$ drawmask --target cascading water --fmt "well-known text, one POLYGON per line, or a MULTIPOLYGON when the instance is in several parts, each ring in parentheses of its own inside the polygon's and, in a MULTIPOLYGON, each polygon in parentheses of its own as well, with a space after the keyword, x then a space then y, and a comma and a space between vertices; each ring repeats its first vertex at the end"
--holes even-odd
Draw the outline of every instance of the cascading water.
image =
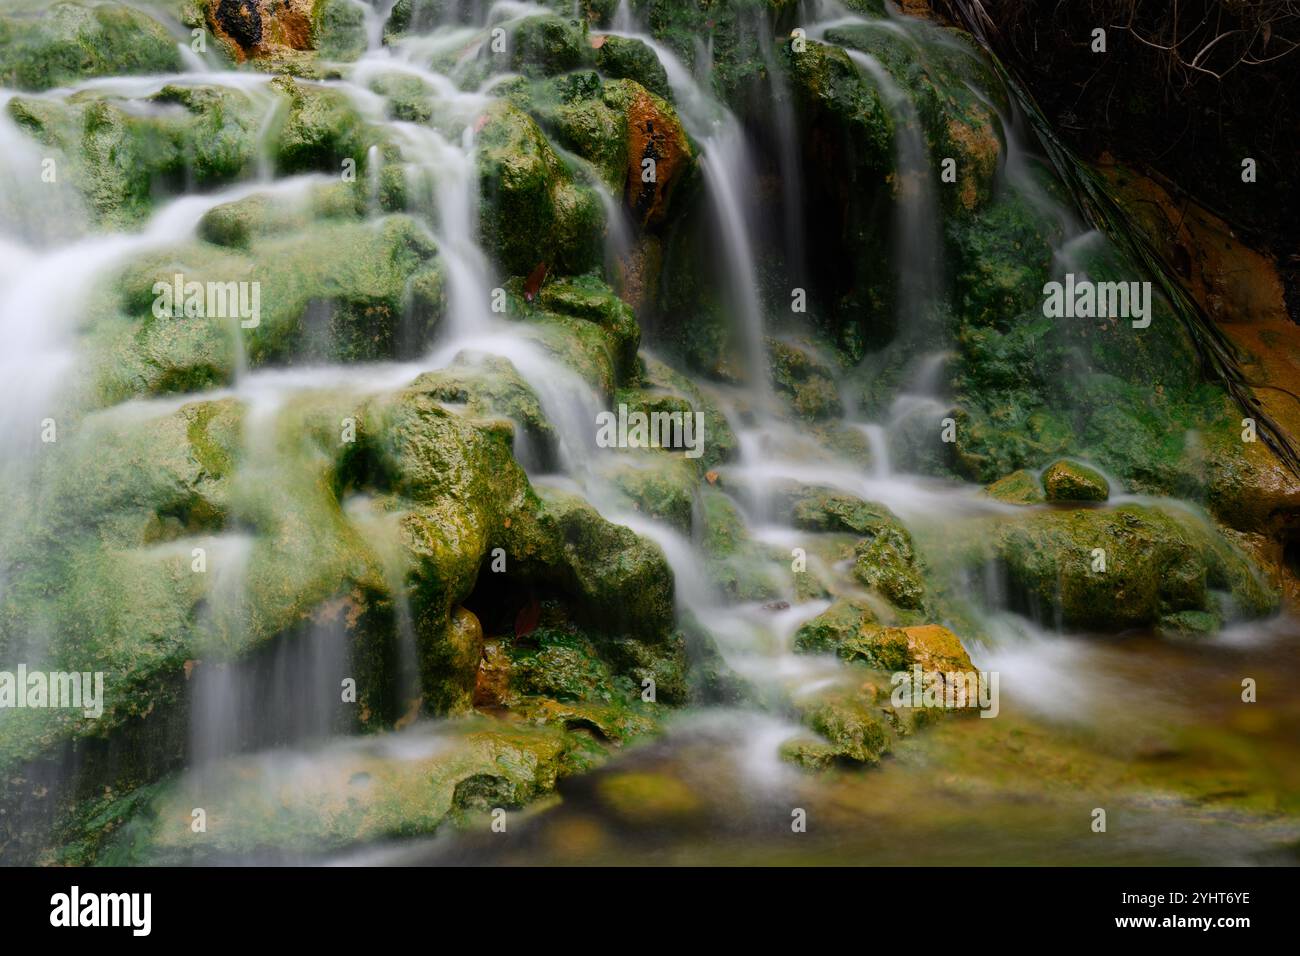
MULTIPOLYGON (((784 55, 765 10, 744 28, 753 31, 765 89, 778 103, 774 116, 742 119, 712 92, 717 59, 712 32, 672 48, 636 24, 640 6, 620 0, 607 28, 578 31, 585 44, 593 35, 637 40, 657 60, 698 158, 701 195, 744 372, 735 381, 678 385, 668 342, 644 341, 630 381, 602 382, 540 328, 505 316, 493 304, 506 296, 532 304, 560 251, 543 247, 535 271, 509 278, 483 241, 480 132, 500 102, 520 102, 528 71, 493 48, 550 8, 505 0, 472 12, 400 7, 409 25, 392 33, 395 0, 347 1, 361 19, 365 50, 294 89, 338 94, 383 143, 364 150, 361 180, 365 225, 378 234, 399 213, 416 223, 392 259, 425 244, 436 250, 442 317, 427 337, 358 362, 318 359, 338 344, 329 340, 338 303, 307 296, 301 325, 320 335, 310 363, 228 323, 237 347, 228 375, 78 416, 66 385, 93 346, 81 340, 82 311, 135 258, 192 241, 209 212, 253 199, 290 223, 316 215, 315 202, 337 177, 319 174, 285 175, 276 148, 294 104, 272 85, 272 74, 225 69, 213 54, 181 56, 182 73, 100 78, 76 84, 127 109, 161 116, 170 107, 154 100, 167 88, 222 88, 250 98, 257 125, 255 155, 238 179, 207 191, 186 186, 133 229, 97 232, 68 192, 26 186, 45 156, 30 131, 18 127, 0 91, 0 482, 20 500, 40 499, 41 426, 45 418, 102 428, 132 419, 160 430, 197 405, 228 403, 242 411, 226 517, 216 529, 192 500, 173 504, 147 526, 147 559, 170 570, 201 551, 209 567, 183 665, 189 727, 182 803, 229 780, 262 788, 255 803, 327 806, 334 777, 346 772, 347 786, 399 792, 437 774, 426 762, 455 749, 444 723, 422 718, 430 621, 473 605, 492 626, 488 562, 506 561, 507 586, 520 589, 512 630, 522 647, 551 624, 537 595, 587 585, 576 570, 513 580, 537 555, 494 554, 468 573, 473 591, 433 610, 413 582, 437 593, 440 549, 499 533, 510 521, 488 510, 472 517, 418 510, 412 477, 391 465, 394 447, 438 463, 427 483, 471 487, 460 466, 425 450, 418 426, 385 421, 378 437, 353 409, 381 407, 424 376, 492 377, 501 363, 522 383, 547 426, 537 430, 553 447, 538 450, 521 414, 512 422, 514 455, 542 495, 580 495, 597 516, 633 532, 661 551, 674 580, 675 627, 715 651, 735 687, 715 691, 717 701, 667 723, 661 748, 628 752, 629 766, 668 767, 724 807, 738 792, 755 795, 742 816, 765 826, 817 787, 791 765, 791 753, 807 766, 843 763, 845 752, 826 756, 848 719, 823 697, 862 682, 828 647, 800 644, 847 604, 911 641, 933 623, 971 628, 962 636, 975 664, 1004 672, 1004 688, 1029 710, 1071 720, 1094 708, 1084 681, 1057 687, 1060 672, 1094 665, 1096 653, 1055 641, 1030 622, 1003 581, 1003 565, 955 574, 942 586, 949 617, 937 623, 909 589, 915 581, 880 581, 880 565, 906 550, 910 533, 943 561, 951 526, 988 527, 1018 507, 987 494, 983 487, 924 474, 895 444, 922 432, 938 434, 958 352, 940 323, 952 302, 942 235, 944 217, 925 123, 906 81, 866 50, 842 48, 892 121, 891 246, 896 278, 892 346, 868 356, 853 374, 832 371, 843 414, 808 416, 777 391, 776 345, 834 370, 835 360, 797 336, 780 337, 765 297, 810 282, 809 232, 820 227, 805 205, 805 148, 784 55), (661 476, 638 449, 599 447, 595 424, 609 407, 643 392, 653 400, 697 401, 734 435, 735 448, 657 512, 661 476), (335 526, 299 547, 304 566, 347 539, 368 558, 340 562, 348 591, 278 624, 268 642, 265 603, 269 561, 295 562, 293 550, 271 550, 268 528, 299 530, 324 513, 335 526), (338 699, 365 655, 390 654, 388 731, 362 744, 338 699), (340 424, 363 433, 345 480, 327 475, 328 443, 320 437, 340 424), (881 387, 876 422, 857 414, 862 378, 903 358, 891 387, 881 387), (778 235, 764 233, 763 169, 781 181, 778 235), (775 155, 760 156, 748 123, 762 124, 775 155), (411 526, 436 525, 437 535, 408 550, 411 526), (392 641, 364 646, 367 628, 387 629, 392 641), (365 597, 382 594, 382 613, 366 614, 365 597), (638 499, 628 485, 645 480, 651 492, 638 499), (311 508, 338 496, 338 514, 311 508)), ((1001 113, 998 188, 1016 191, 1061 227, 1053 270, 1087 275, 1095 234, 1039 185, 1016 115, 1001 113)), ((626 292, 621 272, 637 253, 640 232, 576 134, 551 150, 557 168, 591 194, 603 220, 596 278, 626 292)), ((807 38, 832 44, 837 28, 862 27, 900 37, 923 64, 928 30, 891 11, 885 19, 861 18, 836 4, 815 4, 807 38)), ((468 773, 443 802, 478 810, 528 790, 516 780, 468 773)), ((619 740, 604 710, 579 711, 569 686, 546 704, 564 730, 619 740)), ((427 423, 470 418, 460 384, 437 393, 427 423)), ((568 512, 555 550, 584 557, 590 527, 568 512)), ((200 474, 218 470, 220 457, 199 439, 181 466, 200 474)), ((439 859, 477 852, 472 837, 418 850, 439 859)), ((224 247, 231 260, 260 239, 256 219, 224 247)), ((494 690, 483 666, 471 693, 484 713, 511 706, 478 697, 494 690)), ((567 290, 578 302, 575 326, 595 320, 588 289, 567 290)), ((632 669, 643 687, 671 684, 671 674, 632 669)), ((24 516, 5 517, 0 542, 18 541, 24 516)), ((1111 506, 1156 500, 1122 493, 1111 477, 1111 506)), ((368 287, 358 296, 364 316, 382 313, 368 287)), ((628 561, 622 552, 599 557, 601 575, 628 561)), ((857 750, 847 759, 872 764, 881 755, 857 750)), ((33 95, 53 102, 70 94, 61 88, 33 95)), ((618 649, 631 660, 640 652, 625 640, 618 649)), ((405 308, 415 309, 416 289, 405 289, 405 308)), ((535 710, 520 725, 547 724, 535 710)))

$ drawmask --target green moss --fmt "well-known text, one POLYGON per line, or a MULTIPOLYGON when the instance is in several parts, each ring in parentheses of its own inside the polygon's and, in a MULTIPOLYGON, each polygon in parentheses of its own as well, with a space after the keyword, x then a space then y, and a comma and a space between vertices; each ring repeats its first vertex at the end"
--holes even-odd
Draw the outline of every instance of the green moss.
POLYGON ((865 625, 875 623, 875 615, 865 603, 847 599, 839 599, 818 616, 800 626, 795 635, 793 645, 796 651, 812 653, 843 653, 850 650, 845 656, 852 657, 858 653, 856 647, 865 625))
POLYGON ((137 395, 198 390, 230 382, 241 352, 249 367, 286 364, 389 359, 418 354, 427 347, 444 309, 441 274, 433 243, 414 221, 402 216, 373 222, 349 221, 346 210, 337 218, 314 218, 310 212, 270 209, 255 196, 228 207, 216 207, 202 223, 200 232, 227 245, 193 243, 145 254, 120 269, 92 312, 88 331, 96 346, 94 383, 98 399, 106 403, 137 395), (153 315, 154 283, 172 286, 177 273, 188 283, 245 283, 246 297, 257 283, 258 315, 245 318, 232 303, 221 316, 153 315), (311 226, 300 231, 279 232, 302 220, 311 226))
POLYGON ((969 216, 992 199, 1004 150, 1004 137, 998 117, 985 96, 1004 114, 1010 109, 1002 86, 984 52, 967 34, 918 21, 906 21, 904 32, 848 24, 826 31, 827 42, 859 50, 877 59, 907 95, 923 127, 940 201, 951 217, 969 216), (949 183, 937 175, 943 159, 955 160, 955 180, 949 183))
POLYGON ((527 275, 542 262, 559 272, 574 274, 583 272, 600 261, 603 215, 598 198, 589 187, 579 186, 532 119, 508 103, 500 103, 490 109, 480 134, 477 155, 482 192, 480 222, 483 244, 510 274, 527 275))
POLYGON ((925 586, 922 565, 915 552, 910 533, 887 508, 843 494, 814 488, 797 490, 790 499, 794 522, 798 527, 821 532, 850 532, 861 537, 853 549, 853 575, 860 583, 877 592, 897 608, 908 610, 922 610, 925 606, 925 586))
MULTIPOLYGON (((313 39, 315 47, 321 56, 331 60, 350 61, 357 59, 365 52, 367 43, 364 14, 361 8, 350 0, 320 0, 315 7, 313 21, 313 39)), ((406 0, 409 10, 410 0, 406 0)))
POLYGON ((1001 478, 986 487, 985 494, 1004 502, 1014 504, 1036 504, 1046 500, 1041 483, 1037 475, 1029 471, 1022 469, 1001 478))
POLYGON ((510 70, 529 76, 544 76, 568 72, 593 63, 596 55, 587 41, 585 23, 569 21, 554 15, 538 15, 525 18, 514 27, 507 45, 510 58, 510 70))
POLYGON ((188 186, 210 187, 230 182, 250 172, 257 159, 257 135, 262 118, 255 102, 243 92, 215 87, 166 87, 148 101, 157 111, 144 115, 119 99, 89 90, 64 99, 16 98, 9 103, 10 116, 31 135, 62 157, 60 180, 74 185, 101 224, 122 228, 148 217, 157 194, 178 193, 188 186))
POLYGON ((652 49, 640 40, 616 36, 606 36, 597 51, 596 64, 601 73, 611 78, 634 80, 653 93, 671 102, 672 96, 665 69, 652 49))
POLYGON ((1109 485, 1104 476, 1094 469, 1080 463, 1065 460, 1061 460, 1052 464, 1043 472, 1042 483, 1047 500, 1058 502, 1081 501, 1106 501, 1109 497, 1109 485))
POLYGON ((181 61, 176 42, 162 25, 141 11, 117 2, 86 4, 60 1, 43 11, 23 12, 19 11, 0 13, 0 76, 5 86, 34 91, 67 85, 93 77, 173 72, 181 70, 181 61))
POLYGON ((834 378, 834 370, 823 361, 811 347, 787 341, 768 339, 766 345, 772 379, 779 393, 787 396, 795 413, 803 418, 815 420, 839 416, 843 410, 834 378))
POLYGON ((393 740, 399 749, 388 748, 385 738, 339 742, 303 761, 270 761, 257 757, 232 758, 191 779, 185 777, 141 798, 132 824, 98 856, 98 862, 198 863, 258 852, 312 855, 377 840, 434 833, 444 826, 466 825, 477 813, 519 807, 554 788, 568 742, 563 730, 478 719, 461 723, 438 733, 421 727, 393 740), (207 830, 197 834, 191 831, 195 786, 204 794, 207 830))
POLYGON ((630 499, 635 509, 671 525, 684 534, 691 534, 699 476, 690 461, 676 454, 649 451, 643 454, 618 456, 618 461, 605 471, 618 489, 630 499))
POLYGON ((363 169, 367 150, 374 140, 348 97, 341 90, 295 81, 291 76, 278 76, 271 84, 288 99, 288 106, 276 138, 275 154, 278 170, 285 174, 314 171, 337 174, 343 167, 344 160, 351 159, 359 170, 363 169))
POLYGON ((715 400, 688 377, 679 373, 661 361, 649 356, 642 356, 641 388, 619 390, 617 401, 628 406, 629 411, 679 413, 703 416, 703 448, 701 456, 693 461, 697 468, 706 473, 717 466, 734 459, 738 451, 738 442, 728 420, 715 400))
POLYGON ((627 529, 604 520, 593 508, 573 496, 547 489, 541 494, 545 505, 545 521, 553 523, 561 554, 561 577, 566 591, 579 599, 586 622, 608 633, 642 636, 650 640, 661 639, 671 631, 673 619, 672 572, 658 547, 627 529))
POLYGON ((640 342, 640 330, 633 312, 603 281, 591 274, 574 278, 561 278, 545 284, 538 293, 538 303, 542 309, 589 320, 597 325, 607 333, 615 354, 616 375, 621 383, 632 380, 637 374, 637 352, 640 342))
POLYGON ((1276 607, 1277 596, 1242 554, 1197 517, 1126 504, 1116 509, 1053 510, 1033 512, 999 529, 993 545, 1020 608, 1037 617, 1073 629, 1113 631, 1131 627, 1152 627, 1165 617, 1191 611, 1221 613, 1225 616, 1250 617, 1268 613, 1276 607), (1104 571, 1097 550, 1104 553, 1104 571))
POLYGON ((782 756, 809 769, 822 769, 835 763, 872 766, 879 763, 881 757, 891 749, 893 738, 890 727, 875 705, 875 692, 869 689, 835 688, 799 705, 803 722, 820 737, 814 741, 798 738, 783 745, 782 756))
POLYGON ((446 0, 396 0, 384 28, 384 38, 386 43, 391 43, 393 39, 409 32, 422 33, 432 30, 443 18, 448 10, 446 0))

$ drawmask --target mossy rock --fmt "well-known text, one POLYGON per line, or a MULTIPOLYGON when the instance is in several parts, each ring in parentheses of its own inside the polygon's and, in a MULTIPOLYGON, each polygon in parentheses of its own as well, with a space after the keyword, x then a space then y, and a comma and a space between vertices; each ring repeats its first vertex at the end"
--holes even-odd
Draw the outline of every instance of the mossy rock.
POLYGON ((1033 512, 1016 521, 1005 523, 996 533, 993 548, 1006 573, 1017 607, 1042 621, 1072 629, 1112 632, 1129 628, 1155 627, 1165 618, 1185 612, 1207 612, 1229 619, 1258 617, 1277 608, 1277 596, 1247 558, 1202 519, 1135 505, 1125 505, 1112 509, 1050 510, 1033 512))
POLYGON ((862 602, 849 599, 839 599, 820 615, 802 625, 795 635, 794 646, 797 651, 808 653, 834 653, 845 660, 858 661, 879 670, 897 673, 919 664, 926 671, 971 671, 971 662, 958 637, 945 627, 931 624, 902 627, 887 626, 877 622, 874 612, 862 602))
POLYGON ((895 332, 893 319, 896 277, 888 240, 893 213, 894 121, 880 95, 842 48, 808 39, 804 51, 795 53, 788 44, 783 45, 781 57, 788 76, 802 154, 806 206, 823 212, 817 229, 807 235, 807 254, 810 278, 823 304, 819 308, 824 326, 851 361, 858 362, 868 350, 886 345, 895 332))
POLYGON ((587 41, 585 24, 566 20, 558 16, 548 14, 527 17, 515 25, 507 43, 511 70, 529 76, 547 76, 563 73, 594 64, 595 52, 587 41))
POLYGON ((604 520, 593 508, 574 496, 546 488, 540 493, 545 505, 544 522, 555 529, 554 538, 560 546, 561 584, 577 599, 585 622, 609 634, 625 634, 653 641, 667 639, 673 624, 673 574, 658 547, 625 528, 604 520))
POLYGON ((834 27, 826 32, 826 41, 855 49, 874 57, 909 98, 923 128, 941 203, 950 214, 958 216, 974 213, 992 198, 1005 153, 1004 137, 997 111, 1007 115, 1010 107, 1002 84, 986 54, 967 34, 919 21, 907 21, 903 30, 895 31, 853 24, 834 27), (940 162, 949 159, 954 160, 952 183, 939 177, 940 162), (926 51, 922 57, 915 54, 918 45, 926 51))
POLYGON ((330 60, 351 61, 358 59, 365 51, 367 47, 365 16, 361 8, 350 0, 317 0, 313 23, 313 43, 320 56, 330 60))
POLYGON ((626 79, 635 81, 659 97, 671 102, 672 94, 665 69, 652 49, 641 40, 611 35, 598 38, 599 45, 596 50, 596 65, 600 72, 613 79, 626 79))
POLYGON ((213 187, 232 182, 251 171, 257 160, 261 109, 245 92, 217 87, 167 86, 146 101, 152 112, 142 113, 118 98, 87 90, 64 99, 17 97, 8 104, 9 114, 18 125, 61 158, 60 179, 77 189, 98 222, 121 229, 147 218, 158 195, 179 194, 188 186, 213 187))
MULTIPOLYGON (((492 356, 485 357, 460 355, 446 368, 423 374, 411 385, 446 403, 464 407, 466 415, 485 422, 503 416, 524 432, 538 460, 544 467, 553 467, 556 461, 556 434, 532 388, 507 360, 492 356)), ((512 447, 517 458, 522 458, 522 448, 517 435, 512 440, 512 447)))
POLYGON ((663 362, 650 356, 642 355, 641 360, 640 388, 621 390, 616 401, 628 405, 629 411, 680 413, 684 415, 700 415, 703 426, 703 447, 701 456, 691 461, 705 474, 719 465, 735 459, 738 452, 738 441, 726 416, 716 401, 687 376, 678 372, 663 362))
POLYGON ((407 33, 422 33, 429 32, 443 20, 449 8, 447 0, 396 0, 384 27, 384 39, 386 44, 407 33))
POLYGON ((801 488, 789 495, 796 527, 822 532, 850 532, 860 537, 853 549, 853 575, 856 580, 875 591, 897 608, 909 611, 924 610, 926 590, 922 565, 916 554, 911 535, 898 519, 884 506, 863 501, 850 495, 813 488, 801 488))
POLYGON ((839 416, 843 409, 834 378, 835 371, 820 358, 812 348, 802 344, 768 338, 766 347, 772 380, 779 393, 786 396, 795 414, 808 420, 820 420, 839 416))
POLYGON ((1011 504, 1037 504, 1046 500, 1042 485, 1037 475, 1030 471, 1021 469, 999 479, 984 489, 986 494, 1000 501, 1011 504))
POLYGON ((851 658, 858 653, 856 649, 861 640, 866 625, 874 625, 876 621, 875 613, 865 603, 849 599, 838 599, 825 611, 801 625, 794 637, 793 647, 797 652, 812 653, 836 653, 851 658))
POLYGON ((233 758, 149 792, 96 855, 97 863, 195 863, 247 857, 253 853, 284 854, 291 859, 386 839, 430 834, 495 808, 516 809, 554 789, 571 738, 561 730, 477 718, 441 730, 420 726, 401 734, 341 741, 297 761, 270 761, 258 756, 233 758), (203 791, 208 829, 196 836, 190 827, 195 786, 203 791))
POLYGON ((625 202, 634 221, 645 227, 658 226, 666 221, 673 207, 673 198, 682 182, 688 178, 695 165, 695 152, 677 115, 670 103, 632 80, 616 80, 605 84, 602 101, 624 115, 628 134, 625 202))
POLYGON ((626 112, 606 102, 603 96, 604 85, 595 71, 582 71, 527 85, 519 84, 506 90, 510 101, 531 114, 557 145, 573 153, 590 164, 605 185, 616 195, 623 192, 628 173, 628 130, 626 112))
MULTIPOLYGON (((1241 473, 1240 412, 1219 385, 1205 379, 1187 328, 1157 291, 1151 298, 1151 325, 1143 330, 1110 318, 1057 319, 1044 316, 1043 290, 1053 273, 1053 252, 1065 238, 1051 206, 1066 208, 1070 200, 1048 169, 1031 160, 1025 171, 1030 180, 1009 183, 971 217, 950 217, 947 224, 949 245, 956 264, 951 389, 958 436, 941 467, 984 483, 1064 457, 1088 460, 1123 481, 1127 490, 1184 497, 1201 497, 1226 472, 1241 473), (1206 455, 1206 447, 1226 453, 1206 455)), ((1071 243, 1069 268, 1098 283, 1140 281, 1145 272, 1097 232, 1071 243)))
MULTIPOLYGON (((218 39, 231 59, 238 64, 250 59, 271 70, 298 73, 319 72, 317 58, 341 61, 356 60, 367 48, 367 39, 364 13, 357 5, 346 0, 278 0, 273 4, 249 0, 200 0, 206 15, 206 25, 218 39)), ((409 19, 410 5, 408 1, 403 9, 409 19)))
MULTIPOLYGON (((780 755, 785 759, 811 770, 820 770, 839 764, 854 766, 874 766, 892 749, 895 733, 880 703, 882 690, 873 681, 867 681, 858 686, 837 686, 819 692, 809 699, 795 702, 803 723, 818 735, 817 739, 796 738, 783 744, 780 755)), ((882 699, 887 703, 889 697, 886 693, 882 699)))
MULTIPOLYGON (((245 199, 236 210, 213 209, 202 230, 235 246, 190 243, 143 255, 119 269, 88 323, 96 355, 94 382, 99 402, 109 403, 133 396, 199 390, 231 382, 241 350, 249 367, 337 361, 373 361, 421 354, 427 347, 444 311, 441 274, 434 244, 412 219, 396 217, 369 222, 309 217, 310 229, 260 234, 267 222, 256 203, 245 199), (154 315, 155 283, 173 287, 175 275, 201 286, 245 283, 249 307, 254 282, 259 295, 258 315, 245 319, 240 315, 154 315)), ((225 309, 234 313, 234 296, 225 309)))
POLYGON ((538 294, 537 301, 542 309, 591 321, 607 333, 614 350, 614 359, 618 381, 625 382, 632 380, 637 374, 637 352, 640 344, 641 332, 634 313, 603 281, 591 274, 572 278, 560 278, 544 284, 538 294))
POLYGON ((526 276, 542 263, 561 273, 580 274, 599 263, 604 223, 599 200, 589 187, 579 185, 530 116, 508 103, 498 103, 485 114, 486 120, 480 132, 477 155, 481 185, 480 227, 483 244, 509 274, 526 276))
POLYGON ((323 454, 319 421, 288 412, 278 437, 277 467, 248 473, 234 468, 243 451, 243 411, 234 401, 188 404, 172 415, 116 419, 110 414, 84 420, 59 443, 59 457, 29 520, 18 529, 20 546, 10 550, 9 583, 0 617, 0 651, 7 659, 30 634, 58 635, 44 652, 52 664, 66 660, 67 669, 105 672, 106 712, 95 722, 54 710, 33 712, 37 719, 5 728, 2 762, 7 771, 46 755, 57 759, 60 748, 74 740, 103 740, 151 727, 153 741, 134 759, 107 768, 90 760, 85 772, 130 775, 175 759, 173 725, 180 720, 186 660, 231 661, 246 656, 278 636, 295 633, 311 620, 338 619, 341 607, 352 606, 341 625, 353 631, 358 649, 366 645, 375 596, 385 590, 377 560, 340 516, 331 488, 331 456, 323 454), (247 583, 240 594, 222 590, 231 579, 247 583))
POLYGON ((1047 500, 1057 502, 1085 501, 1103 502, 1109 498, 1109 483, 1100 472, 1083 464, 1066 460, 1060 460, 1048 466, 1042 474, 1042 483, 1047 500))
POLYGON ((116 2, 91 3, 59 2, 44 10, 0 12, 0 78, 4 85, 22 90, 39 91, 96 77, 177 72, 183 67, 176 42, 163 25, 138 9, 116 2))
POLYGON ((364 169, 367 150, 376 140, 346 95, 339 90, 298 81, 289 76, 278 76, 271 85, 288 98, 288 109, 276 136, 275 155, 278 171, 286 174, 314 171, 338 174, 343 168, 344 160, 352 160, 358 172, 364 169))
POLYGON ((693 530, 696 498, 699 488, 699 475, 690 461, 678 454, 650 451, 643 454, 618 455, 616 463, 602 470, 619 490, 630 499, 635 509, 667 523, 688 536, 693 530))

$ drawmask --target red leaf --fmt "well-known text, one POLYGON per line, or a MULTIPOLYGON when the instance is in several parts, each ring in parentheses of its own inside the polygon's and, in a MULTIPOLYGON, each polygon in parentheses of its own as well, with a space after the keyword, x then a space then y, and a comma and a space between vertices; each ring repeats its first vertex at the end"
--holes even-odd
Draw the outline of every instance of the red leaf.
POLYGON ((529 602, 517 613, 514 629, 516 637, 523 637, 533 632, 538 626, 540 615, 540 604, 536 598, 530 598, 529 602))
POLYGON ((544 281, 547 274, 547 263, 541 262, 534 269, 527 278, 524 289, 525 301, 532 302, 537 293, 544 281))

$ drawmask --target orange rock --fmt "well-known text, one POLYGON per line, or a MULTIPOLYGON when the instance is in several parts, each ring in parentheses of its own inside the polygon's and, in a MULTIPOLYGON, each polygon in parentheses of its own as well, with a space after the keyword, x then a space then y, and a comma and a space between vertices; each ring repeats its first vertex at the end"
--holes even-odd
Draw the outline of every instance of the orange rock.
POLYGON ((285 50, 303 51, 312 49, 312 15, 316 0, 206 0, 205 11, 208 26, 230 51, 238 63, 251 58, 269 56, 285 50))
POLYGON ((508 705, 511 699, 510 680, 512 667, 509 658, 499 641, 489 641, 484 645, 482 658, 477 672, 472 704, 477 708, 499 708, 508 705))
POLYGON ((653 94, 637 86, 628 107, 628 172, 626 184, 626 201, 634 219, 643 226, 656 225, 665 219, 671 192, 692 159, 689 141, 676 117, 663 101, 653 94), (646 172, 646 160, 653 160, 653 173, 646 172))

